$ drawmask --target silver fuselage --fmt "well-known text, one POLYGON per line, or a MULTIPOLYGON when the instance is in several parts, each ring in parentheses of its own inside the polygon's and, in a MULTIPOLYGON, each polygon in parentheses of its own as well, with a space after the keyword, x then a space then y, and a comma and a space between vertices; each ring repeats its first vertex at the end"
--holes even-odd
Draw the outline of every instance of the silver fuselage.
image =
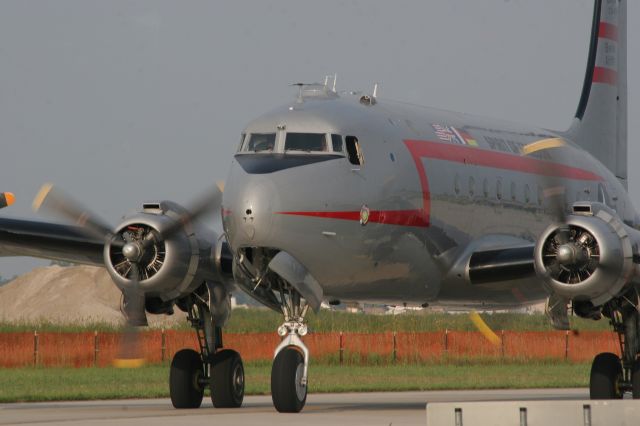
POLYGON ((223 226, 233 251, 246 247, 266 247, 288 252, 304 265, 323 288, 325 299, 417 304, 434 303, 462 305, 511 306, 536 302, 548 296, 537 277, 478 285, 470 284, 461 261, 472 249, 534 243, 542 231, 553 221, 543 192, 549 177, 544 164, 553 163, 555 177, 565 189, 567 207, 577 201, 601 201, 614 208, 627 225, 637 226, 637 216, 625 189, 606 167, 569 141, 566 146, 529 156, 522 153, 524 147, 537 141, 560 137, 556 132, 473 116, 377 99, 373 105, 363 104, 358 96, 311 96, 277 109, 249 123, 244 133, 277 133, 277 143, 272 152, 237 153, 232 163, 223 198, 223 226), (289 131, 357 136, 365 160, 361 166, 351 164, 346 156, 309 153, 284 153, 282 142, 289 131), (367 208, 368 222, 361 225, 361 213, 367 208), (316 155, 317 160, 294 161, 293 156, 310 158, 316 155))

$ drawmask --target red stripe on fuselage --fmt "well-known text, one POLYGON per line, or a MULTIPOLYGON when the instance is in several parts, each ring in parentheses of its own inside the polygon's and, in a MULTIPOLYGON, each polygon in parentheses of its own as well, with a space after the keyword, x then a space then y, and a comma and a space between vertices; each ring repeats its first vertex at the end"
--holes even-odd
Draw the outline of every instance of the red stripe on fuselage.
POLYGON ((617 71, 608 68, 600 67, 595 66, 593 76, 593 83, 602 83, 611 85, 616 86, 617 84, 617 71))
POLYGON ((608 39, 614 41, 618 41, 618 26, 616 25, 604 22, 600 22, 599 27, 598 37, 608 39))
MULTIPOLYGON (((395 225, 406 226, 424 227, 428 226, 428 222, 424 218, 424 213, 420 210, 372 210, 369 214, 368 222, 375 223, 395 225)), ((312 217, 359 221, 361 211, 325 211, 321 212, 303 211, 292 211, 288 212, 278 212, 277 214, 291 215, 312 217)))
MULTIPOLYGON (((545 176, 551 176, 578 180, 597 181, 603 180, 600 176, 586 170, 547 161, 473 147, 428 141, 406 140, 404 142, 414 161, 419 176, 422 192, 423 208, 414 210, 370 210, 368 221, 374 223, 421 227, 428 227, 430 222, 430 193, 428 180, 422 158, 434 159, 506 170, 545 176)), ((356 221, 360 221, 360 211, 285 211, 277 214, 324 218, 356 221)))
POLYGON ((603 180, 599 175, 586 170, 534 158, 461 145, 457 145, 426 141, 406 140, 405 142, 415 159, 416 155, 429 158, 455 162, 470 165, 475 165, 538 175, 580 180, 597 181, 603 180))

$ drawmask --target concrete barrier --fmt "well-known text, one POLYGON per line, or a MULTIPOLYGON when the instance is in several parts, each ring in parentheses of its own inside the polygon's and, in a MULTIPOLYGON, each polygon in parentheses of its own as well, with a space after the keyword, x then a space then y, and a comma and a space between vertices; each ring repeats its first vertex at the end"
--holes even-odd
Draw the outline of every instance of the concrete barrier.
POLYGON ((623 426, 640 425, 640 400, 573 400, 569 401, 512 401, 426 403, 426 426, 550 426, 554 425, 571 426, 623 426))

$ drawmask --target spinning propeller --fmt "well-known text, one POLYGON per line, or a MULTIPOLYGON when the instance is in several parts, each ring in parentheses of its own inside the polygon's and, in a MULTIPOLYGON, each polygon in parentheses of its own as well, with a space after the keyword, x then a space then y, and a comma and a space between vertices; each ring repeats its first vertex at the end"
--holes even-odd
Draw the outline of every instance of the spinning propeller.
MULTIPOLYGON (((540 185, 537 196, 548 212, 556 228, 551 237, 546 240, 545 249, 545 264, 556 279, 560 276, 579 276, 585 277, 591 274, 583 268, 588 267, 590 271, 597 266, 586 246, 593 246, 594 241, 591 235, 585 230, 579 230, 567 223, 566 194, 566 189, 561 179, 564 175, 561 163, 567 163, 567 158, 563 158, 563 151, 558 149, 566 146, 566 142, 560 138, 542 139, 522 147, 522 156, 534 159, 534 173, 540 178, 540 185), (553 157, 548 150, 553 150, 553 157)), ((486 323, 476 311, 472 311, 469 315, 470 320, 489 342, 495 345, 500 344, 500 338, 486 323)), ((549 309, 561 311, 566 308, 567 301, 557 297, 550 300, 549 309)), ((569 323, 560 323, 555 326, 568 329, 569 323)))
POLYGON ((129 281, 127 286, 120 288, 123 294, 121 307, 126 323, 118 358, 114 364, 118 367, 137 367, 143 364, 140 354, 138 331, 140 327, 148 325, 145 310, 145 292, 141 287, 140 283, 149 277, 149 268, 155 267, 150 260, 158 257, 158 252, 164 249, 164 241, 184 230, 185 226, 197 220, 207 213, 220 210, 222 199, 222 185, 217 185, 206 193, 198 198, 182 213, 161 231, 146 226, 129 226, 124 230, 115 230, 105 221, 60 189, 50 184, 45 184, 34 199, 33 206, 35 211, 44 210, 75 224, 89 238, 101 241, 118 255, 118 262, 114 267, 129 281))
POLYGON ((12 205, 15 201, 15 197, 13 193, 9 192, 3 192, 5 193, 0 193, 0 208, 3 208, 12 205))

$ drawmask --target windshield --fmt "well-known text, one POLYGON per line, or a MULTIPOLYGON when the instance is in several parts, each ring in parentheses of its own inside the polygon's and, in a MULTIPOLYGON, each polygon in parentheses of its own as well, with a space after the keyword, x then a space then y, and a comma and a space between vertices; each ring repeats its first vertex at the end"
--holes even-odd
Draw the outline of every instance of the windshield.
POLYGON ((274 150, 276 138, 276 133, 254 133, 249 135, 249 137, 245 144, 243 151, 248 152, 271 152, 274 150))
POLYGON ((323 152, 328 151, 325 134, 305 133, 286 133, 285 152, 291 151, 316 152, 323 152))

